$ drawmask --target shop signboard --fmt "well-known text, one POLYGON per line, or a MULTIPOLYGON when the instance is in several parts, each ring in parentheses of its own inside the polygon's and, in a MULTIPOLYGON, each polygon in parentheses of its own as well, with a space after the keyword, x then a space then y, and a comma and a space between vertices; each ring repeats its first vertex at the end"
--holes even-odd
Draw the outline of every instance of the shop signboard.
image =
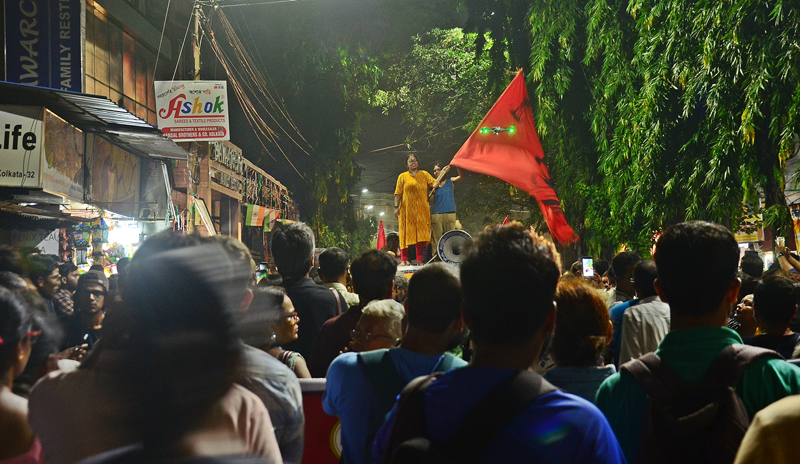
POLYGON ((83 202, 84 192, 84 133, 78 129, 57 116, 49 110, 45 110, 44 117, 44 161, 42 165, 42 187, 52 193, 56 193, 83 202))
POLYGON ((15 248, 26 247, 34 247, 39 249, 41 253, 55 255, 59 255, 59 238, 58 229, 53 230, 39 229, 30 230, 12 229, 0 229, 0 241, 15 248))
POLYGON ((229 111, 227 95, 227 83, 223 81, 155 81, 156 108, 159 128, 169 137, 176 141, 214 141, 230 139, 229 118, 229 111))
POLYGON ((91 146, 91 188, 87 193, 87 200, 97 204, 110 211, 130 217, 135 216, 138 200, 140 160, 137 156, 131 154, 97 136, 93 136, 91 146))
POLYGON ((735 238, 738 243, 742 243, 759 242, 764 240, 763 218, 761 214, 752 214, 742 218, 740 230, 734 234, 735 238))
POLYGON ((8 105, 0 107, 0 186, 22 187, 35 188, 41 187, 43 114, 44 110, 42 107, 12 106, 8 105))
POLYGON ((81 27, 85 13, 85 0, 20 0, 4 2, 6 61, 6 81, 44 87, 79 92, 83 91, 82 80, 82 46, 81 27))

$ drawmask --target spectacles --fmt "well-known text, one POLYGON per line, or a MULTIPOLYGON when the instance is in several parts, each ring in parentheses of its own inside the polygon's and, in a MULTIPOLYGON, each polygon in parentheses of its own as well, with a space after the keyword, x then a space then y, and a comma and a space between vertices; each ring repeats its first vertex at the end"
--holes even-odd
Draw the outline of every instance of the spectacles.
POLYGON ((395 337, 387 335, 380 334, 358 330, 352 330, 351 333, 351 339, 354 340, 370 341, 376 338, 384 338, 388 339, 395 340, 395 337))
POLYGON ((290 320, 299 321, 299 315, 295 312, 291 314, 286 316, 285 317, 290 320))
POLYGON ((25 338, 29 339, 31 345, 34 345, 38 340, 42 332, 41 330, 34 330, 36 331, 31 331, 26 334, 25 338))

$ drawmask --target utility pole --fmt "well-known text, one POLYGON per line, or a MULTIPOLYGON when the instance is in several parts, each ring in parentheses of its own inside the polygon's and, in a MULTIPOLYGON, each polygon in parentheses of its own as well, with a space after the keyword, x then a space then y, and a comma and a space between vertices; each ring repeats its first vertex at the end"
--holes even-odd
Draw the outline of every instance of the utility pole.
MULTIPOLYGON (((187 172, 189 177, 187 188, 187 202, 191 202, 192 206, 188 214, 187 229, 187 233, 191 233, 195 232, 195 224, 197 212, 197 208, 195 202, 197 195, 198 185, 200 174, 200 162, 197 142, 193 141, 190 146, 189 155, 187 162, 187 172)), ((199 1, 195 0, 193 10, 193 35, 192 40, 193 62, 193 80, 200 81, 200 48, 199 25, 201 11, 201 7, 199 1)))

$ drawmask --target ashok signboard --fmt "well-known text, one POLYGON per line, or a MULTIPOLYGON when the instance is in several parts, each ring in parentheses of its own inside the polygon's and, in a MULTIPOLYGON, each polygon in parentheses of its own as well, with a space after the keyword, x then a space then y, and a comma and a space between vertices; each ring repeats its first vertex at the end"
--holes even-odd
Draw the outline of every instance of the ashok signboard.
POLYGON ((85 11, 84 0, 5 0, 5 57, 6 81, 78 92, 82 91, 82 39, 81 34, 85 11))
POLYGON ((159 127, 165 135, 176 141, 203 141, 230 140, 227 93, 225 81, 155 81, 156 103, 159 127))

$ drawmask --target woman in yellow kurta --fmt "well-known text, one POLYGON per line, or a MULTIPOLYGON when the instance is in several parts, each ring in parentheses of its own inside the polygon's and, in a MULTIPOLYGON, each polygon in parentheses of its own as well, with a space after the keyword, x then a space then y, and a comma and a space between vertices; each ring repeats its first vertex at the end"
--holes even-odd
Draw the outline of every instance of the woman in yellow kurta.
POLYGON ((394 215, 399 218, 399 230, 401 253, 401 265, 410 265, 408 258, 408 247, 415 246, 417 264, 421 262, 423 249, 430 240, 430 209, 428 201, 428 188, 433 186, 435 179, 427 172, 419 169, 418 159, 412 154, 407 157, 408 172, 403 173, 398 177, 396 189, 394 193, 394 215))

